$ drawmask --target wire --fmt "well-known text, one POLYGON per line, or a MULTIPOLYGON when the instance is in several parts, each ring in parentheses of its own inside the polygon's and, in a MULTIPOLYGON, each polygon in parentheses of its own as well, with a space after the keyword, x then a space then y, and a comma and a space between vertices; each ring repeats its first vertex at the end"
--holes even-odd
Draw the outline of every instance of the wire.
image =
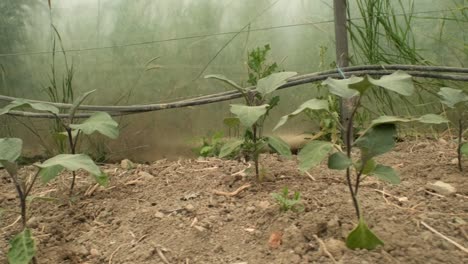
MULTIPOLYGON (((356 66, 341 68, 342 73, 347 77, 351 75, 361 76, 365 74, 379 76, 391 74, 397 70, 406 70, 409 75, 416 77, 432 78, 468 82, 468 75, 440 74, 444 72, 459 73, 468 73, 468 68, 441 67, 437 66, 402 65, 366 65, 362 66, 356 66)), ((117 106, 102 106, 80 105, 79 110, 98 111, 106 111, 115 116, 177 108, 215 103, 240 98, 242 95, 236 90, 231 91, 202 96, 175 102, 143 105, 117 106)), ((278 89, 283 89, 308 83, 324 80, 328 78, 340 78, 342 74, 336 69, 332 70, 301 75, 291 78, 283 85, 278 89)), ((37 113, 17 111, 10 111, 9 115, 39 118, 55 118, 54 115, 46 113, 37 113)), ((33 100, 28 100, 32 102, 48 103, 60 108, 70 108, 72 104, 55 103, 33 100)), ((78 113, 75 118, 85 118, 91 116, 92 113, 78 113)), ((12 101, 18 98, 6 96, 0 96, 0 100, 7 101, 12 101)), ((66 118, 69 114, 59 114, 59 118, 66 118)), ((255 87, 247 87, 252 89, 255 87)))
MULTIPOLYGON (((94 47, 79 49, 74 49, 64 50, 64 52, 75 52, 90 51, 110 49, 118 48, 122 48, 134 46, 147 45, 151 44, 169 42, 183 40, 203 38, 225 35, 238 34, 248 32, 240 30, 242 31, 235 31, 221 32, 209 34, 204 34, 174 38, 170 38, 166 39, 132 43, 100 47, 94 47)), ((283 25, 251 29, 250 32, 264 31, 294 27, 306 26, 322 24, 333 23, 335 20, 325 20, 323 21, 311 22, 283 25)), ((50 54, 54 52, 50 51, 37 51, 35 52, 28 52, 8 53, 0 54, 0 57, 16 56, 50 54)), ((415 12, 410 14, 416 15, 421 14, 445 12, 457 11, 461 8, 455 8, 451 9, 433 11, 415 12)), ((349 21, 362 20, 362 18, 353 18, 349 21)), ((403 16, 409 13, 402 13, 401 14, 397 14, 394 16, 403 16)), ((379 16, 384 17, 385 15, 379 16)))

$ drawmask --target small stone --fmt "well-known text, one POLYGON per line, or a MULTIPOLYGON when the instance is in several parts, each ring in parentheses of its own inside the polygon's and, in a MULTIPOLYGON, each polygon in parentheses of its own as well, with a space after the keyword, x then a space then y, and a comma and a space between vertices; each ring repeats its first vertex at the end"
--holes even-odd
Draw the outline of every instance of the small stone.
POLYGON ((251 213, 255 212, 256 208, 254 206, 250 206, 246 208, 246 211, 250 213, 251 213))
POLYGON ((271 204, 267 201, 262 201, 258 203, 258 207, 260 207, 262 209, 267 209, 270 205, 271 204))
POLYGON ((324 242, 328 250, 332 255, 340 258, 345 251, 346 250, 346 246, 344 242, 343 241, 331 238, 324 241, 324 242))
POLYGON ((101 254, 100 253, 97 249, 93 248, 89 251, 89 252, 91 256, 96 257, 97 257, 101 254))
POLYGON ((458 163, 458 158, 455 158, 453 159, 449 162, 453 165, 459 164, 458 163))
POLYGON ((196 225, 193 226, 193 227, 200 232, 204 232, 206 229, 204 227, 196 225))
POLYGON ((441 181, 437 181, 434 183, 430 184, 430 183, 426 185, 426 188, 442 195, 446 195, 447 196, 455 193, 456 191, 455 187, 447 183, 441 181))
POLYGON ((27 226, 31 228, 37 228, 39 223, 39 219, 36 217, 31 217, 27 222, 27 226))
POLYGON ((224 247, 223 249, 222 245, 218 244, 218 245, 214 247, 213 252, 216 253, 220 253, 224 251, 224 247))
POLYGON ((227 214, 225 218, 226 223, 227 222, 230 222, 234 220, 234 218, 231 214, 227 214))
POLYGON ((121 161, 120 165, 122 169, 129 170, 134 168, 134 164, 128 159, 125 159, 121 161))
POLYGON ((192 212, 196 209, 195 208, 192 204, 188 204, 185 206, 185 210, 187 210, 188 212, 192 212))
POLYGON ((155 177, 153 175, 149 173, 144 171, 140 171, 138 174, 139 178, 140 178, 146 181, 151 180, 155 177))
POLYGON ((446 144, 448 143, 445 139, 441 138, 438 139, 439 143, 447 145, 446 144))
POLYGON ((164 213, 157 211, 154 215, 155 217, 160 219, 164 218, 165 214, 164 216, 164 213))

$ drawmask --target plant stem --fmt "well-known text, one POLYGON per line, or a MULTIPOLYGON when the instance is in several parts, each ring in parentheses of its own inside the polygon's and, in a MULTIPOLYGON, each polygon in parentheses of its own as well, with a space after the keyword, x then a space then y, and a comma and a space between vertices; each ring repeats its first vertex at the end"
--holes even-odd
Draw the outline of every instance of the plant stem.
POLYGON ((462 118, 459 118, 458 123, 458 147, 457 151, 458 157, 458 167, 460 172, 464 171, 463 170, 462 163, 462 152, 461 154, 462 141, 463 131, 462 118))
MULTIPOLYGON (((75 143, 73 140, 72 134, 72 130, 70 127, 66 127, 66 129, 68 137, 70 148, 71 154, 75 154, 75 143)), ((70 187, 69 193, 69 197, 71 197, 72 196, 75 183, 76 175, 75 171, 72 171, 72 181, 70 187)))
MULTIPOLYGON (((361 98, 363 97, 359 97, 356 102, 350 116, 350 119, 348 120, 346 132, 346 150, 347 156, 350 160, 351 158, 352 142, 352 137, 353 133, 352 129, 353 125, 353 121, 354 115, 355 115, 360 104, 361 98)), ((360 219, 360 211, 359 204, 357 200, 357 193, 359 182, 360 174, 362 174, 362 172, 357 174, 356 185, 356 191, 353 190, 353 187, 351 179, 351 169, 348 167, 346 170, 346 174, 347 184, 350 191, 353 203, 357 216, 358 219, 360 219)))
POLYGON ((252 126, 253 136, 253 143, 254 147, 253 152, 253 156, 255 168, 256 179, 259 180, 259 165, 258 158, 259 160, 259 155, 257 152, 257 124, 255 124, 252 126))

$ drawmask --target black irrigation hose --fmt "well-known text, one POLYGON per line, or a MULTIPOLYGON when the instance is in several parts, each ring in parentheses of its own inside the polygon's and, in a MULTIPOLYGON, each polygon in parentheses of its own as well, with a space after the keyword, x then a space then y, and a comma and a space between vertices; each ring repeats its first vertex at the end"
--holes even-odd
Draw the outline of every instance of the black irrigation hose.
MULTIPOLYGON (((414 77, 434 78, 458 81, 468 81, 468 76, 462 75, 455 75, 423 72, 421 71, 444 72, 468 73, 468 68, 443 67, 435 66, 396 65, 395 65, 368 65, 364 66, 354 66, 341 69, 346 76, 355 75, 359 76, 367 74, 377 76, 392 74, 396 70, 411 70, 405 72, 414 77)), ((104 111, 110 112, 111 115, 116 116, 175 108, 194 106, 219 102, 240 98, 241 94, 236 90, 193 98, 175 102, 143 105, 117 106, 98 106, 84 105, 80 106, 79 110, 104 111)), ((337 69, 327 71, 297 76, 289 79, 288 82, 278 89, 282 89, 308 83, 324 80, 329 77, 336 78, 342 78, 337 69)), ((46 113, 37 113, 17 111, 10 111, 9 115, 38 118, 56 118, 52 114, 46 113)), ((30 100, 34 102, 48 103, 56 106, 60 108, 69 108, 72 104, 55 103, 43 102, 45 101, 30 100)), ((18 98, 4 96, 0 96, 0 100, 8 101, 12 101, 18 98)), ((92 113, 80 113, 75 116, 81 118, 89 117, 92 113)), ((59 117, 63 118, 68 117, 68 114, 60 114, 59 117)))

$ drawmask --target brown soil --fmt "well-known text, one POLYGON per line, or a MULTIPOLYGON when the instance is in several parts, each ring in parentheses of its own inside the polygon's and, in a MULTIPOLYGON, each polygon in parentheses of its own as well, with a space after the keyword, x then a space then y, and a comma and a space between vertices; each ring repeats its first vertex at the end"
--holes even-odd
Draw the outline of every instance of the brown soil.
MULTIPOLYGON (((275 155, 262 156, 262 163, 268 171, 263 183, 255 183, 250 176, 239 173, 248 165, 235 161, 225 161, 213 158, 207 159, 172 161, 161 160, 148 165, 138 165, 136 169, 124 170, 119 165, 109 164, 102 166, 111 176, 111 184, 106 188, 99 187, 92 191, 93 182, 80 173, 77 188, 77 198, 72 203, 64 202, 70 175, 64 175, 52 184, 44 186, 38 184, 33 192, 33 196, 51 199, 34 199, 30 205, 29 224, 38 243, 38 263, 165 263, 160 255, 164 256, 169 263, 334 263, 325 252, 324 247, 340 263, 468 263, 468 255, 422 225, 422 221, 463 246, 468 247, 468 174, 459 173, 452 161, 455 157, 454 145, 441 141, 401 142, 394 151, 381 157, 381 161, 398 169, 402 179, 401 185, 392 186, 369 177, 364 180, 360 193, 361 206, 368 224, 386 244, 373 251, 345 249, 343 240, 356 223, 355 214, 342 172, 331 171, 322 166, 310 171, 315 180, 298 172, 296 160, 285 160, 275 155), (271 193, 280 191, 286 185, 291 191, 301 191, 304 212, 281 212, 271 193), (457 195, 441 196, 428 193, 424 185, 441 179, 457 188, 457 195), (252 185, 231 197, 216 194, 215 191, 231 192, 246 184, 252 185), (276 241, 269 241, 272 234, 277 234, 276 241), (317 238, 324 242, 326 247, 321 246, 317 238), (276 242, 281 242, 277 248, 272 248, 276 242)), ((19 223, 13 224, 18 217, 16 194, 4 171, 0 171, 0 203, 4 211, 0 218, 0 262, 4 263, 9 240, 19 229, 19 223)))

